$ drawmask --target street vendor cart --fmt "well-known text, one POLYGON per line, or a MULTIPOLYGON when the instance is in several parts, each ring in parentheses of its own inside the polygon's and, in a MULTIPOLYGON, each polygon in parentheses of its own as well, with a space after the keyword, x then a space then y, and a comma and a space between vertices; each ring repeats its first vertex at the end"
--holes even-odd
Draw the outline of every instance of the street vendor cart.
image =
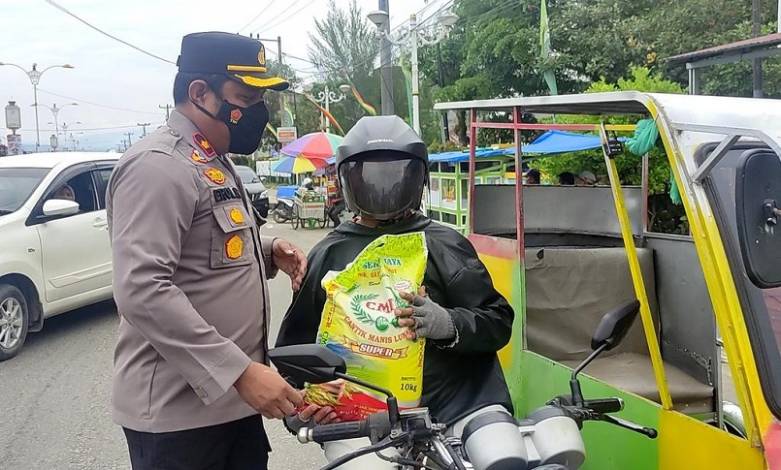
POLYGON ((318 226, 321 228, 325 228, 327 222, 326 201, 325 195, 318 191, 301 188, 295 193, 291 222, 293 229, 298 229, 299 226, 303 227, 314 228, 318 226))

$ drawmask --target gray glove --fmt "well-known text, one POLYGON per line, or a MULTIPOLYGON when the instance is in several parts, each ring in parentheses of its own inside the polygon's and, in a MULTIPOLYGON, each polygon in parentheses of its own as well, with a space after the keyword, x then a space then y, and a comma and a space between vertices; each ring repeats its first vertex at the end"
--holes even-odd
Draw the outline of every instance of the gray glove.
POLYGON ((428 338, 435 340, 450 340, 456 338, 456 329, 450 313, 444 308, 426 296, 415 295, 411 307, 413 310, 413 317, 415 320, 415 332, 417 336, 428 338))

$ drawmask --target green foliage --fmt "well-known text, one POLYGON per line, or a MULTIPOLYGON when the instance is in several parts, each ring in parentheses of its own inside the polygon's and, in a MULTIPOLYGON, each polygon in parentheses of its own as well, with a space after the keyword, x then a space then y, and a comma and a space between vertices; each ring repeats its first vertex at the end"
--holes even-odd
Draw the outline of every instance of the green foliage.
MULTIPOLYGON (((548 94, 541 72, 551 69, 555 72, 560 94, 630 89, 675 93, 688 83, 685 67, 669 65, 663 60, 671 56, 750 37, 751 2, 744 0, 547 0, 553 55, 545 59, 540 56, 539 34, 540 0, 456 0, 452 9, 462 18, 440 44, 419 47, 422 134, 428 144, 440 140, 441 114, 432 110, 434 102, 548 94)), ((318 91, 326 81, 333 91, 342 83, 352 83, 374 107, 380 108, 380 80, 373 68, 378 49, 372 26, 355 2, 336 2, 332 0, 328 17, 317 22, 309 55, 325 79, 314 86, 318 91)), ((706 68, 702 75, 703 93, 751 97, 751 65, 747 62, 706 68)), ((365 113, 351 96, 331 107, 333 112, 346 130, 365 113)), ((781 60, 764 60, 765 90, 767 96, 781 98, 781 60)), ((407 113, 407 92, 401 71, 396 69, 393 86, 396 111, 404 117, 407 113)), ((775 32, 776 2, 762 2, 763 33, 775 32)), ((460 145, 467 145, 466 115, 462 112, 457 114, 456 135, 460 145)), ((506 132, 491 133, 480 131, 481 145, 489 139, 508 142, 512 136, 506 132)), ((397 48, 405 63, 409 48, 397 48)), ((429 25, 435 22, 424 17, 418 20, 429 25)), ((312 125, 317 123, 317 113, 313 111, 312 125)), ((504 115, 491 119, 508 119, 504 115)))
MULTIPOLYGON (((537 159, 529 164, 542 172, 544 181, 552 183, 557 182, 557 175, 565 171, 577 174, 583 171, 590 171, 599 177, 606 178, 605 162, 601 150, 593 150, 537 159)), ((659 74, 653 74, 647 68, 632 66, 630 77, 617 79, 617 83, 609 83, 604 77, 591 85, 585 92, 636 91, 670 93, 683 93, 682 87, 678 84, 665 79, 659 74)), ((652 193, 663 193, 669 191, 669 164, 663 149, 658 146, 649 155, 649 188, 652 193)), ((624 155, 618 156, 615 161, 622 184, 637 185, 641 184, 641 158, 626 151, 624 155)), ((556 116, 556 123, 598 123, 601 118, 594 116, 556 116)), ((611 117, 607 122, 614 124, 637 123, 638 117, 634 117, 611 117)))

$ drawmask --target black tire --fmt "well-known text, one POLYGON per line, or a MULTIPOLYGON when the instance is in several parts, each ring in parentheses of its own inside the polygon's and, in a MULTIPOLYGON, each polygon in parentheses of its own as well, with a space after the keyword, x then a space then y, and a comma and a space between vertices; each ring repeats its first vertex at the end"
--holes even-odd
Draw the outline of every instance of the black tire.
POLYGON ((0 362, 10 359, 19 353, 25 341, 28 330, 29 315, 27 303, 23 294, 19 289, 12 285, 6 284, 0 284, 0 362), (16 328, 11 324, 16 324, 16 328))
POLYGON ((321 229, 323 229, 327 226, 329 218, 328 215, 328 208, 324 209, 323 219, 321 220, 320 221, 319 225, 321 229))
POLYGON ((291 220, 291 224, 294 230, 297 230, 299 226, 302 222, 299 217, 299 214, 296 206, 294 206, 292 211, 291 220))
POLYGON ((275 222, 279 224, 282 224, 288 221, 288 217, 287 219, 282 212, 282 210, 278 208, 276 208, 272 211, 272 215, 275 222))

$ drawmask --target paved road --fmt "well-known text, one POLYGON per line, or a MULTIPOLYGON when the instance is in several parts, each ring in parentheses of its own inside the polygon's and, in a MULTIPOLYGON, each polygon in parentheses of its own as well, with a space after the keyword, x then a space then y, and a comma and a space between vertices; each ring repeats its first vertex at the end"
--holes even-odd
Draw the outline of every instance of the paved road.
MULTIPOLYGON (((113 348, 118 321, 115 306, 109 302, 82 309, 47 320, 44 330, 29 337, 23 351, 15 359, 0 363, 0 470, 74 469, 129 469, 127 453, 121 430, 112 423, 109 406, 113 348)), ((319 448, 313 445, 301 446, 279 423, 271 422, 266 425, 273 449, 270 466, 271 470, 315 469, 324 463, 319 448)), ((276 337, 280 322, 291 296, 288 277, 281 275, 270 283, 273 313, 272 338, 276 337)), ((307 251, 327 232, 321 230, 292 230, 289 225, 280 226, 266 225, 264 233, 287 238, 307 251)))

